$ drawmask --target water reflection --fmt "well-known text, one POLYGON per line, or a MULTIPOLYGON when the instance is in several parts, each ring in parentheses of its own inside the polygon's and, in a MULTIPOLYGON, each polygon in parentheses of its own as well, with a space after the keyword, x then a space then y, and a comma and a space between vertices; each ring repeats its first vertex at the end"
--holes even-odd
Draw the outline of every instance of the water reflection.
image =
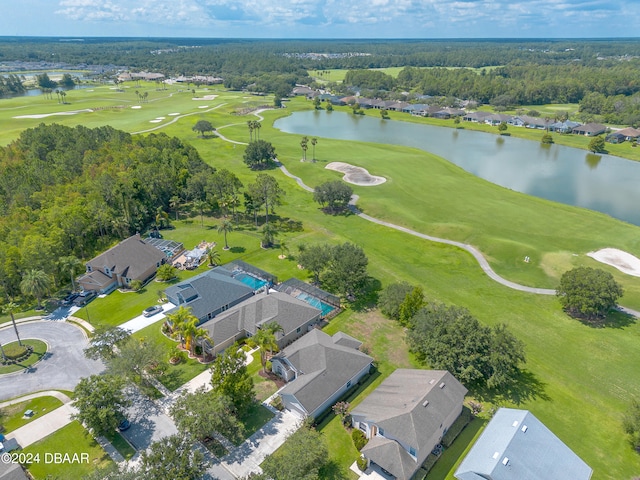
POLYGON ((597 154, 587 153, 585 159, 586 163, 591 171, 597 168, 599 164, 602 159, 602 156, 597 154))

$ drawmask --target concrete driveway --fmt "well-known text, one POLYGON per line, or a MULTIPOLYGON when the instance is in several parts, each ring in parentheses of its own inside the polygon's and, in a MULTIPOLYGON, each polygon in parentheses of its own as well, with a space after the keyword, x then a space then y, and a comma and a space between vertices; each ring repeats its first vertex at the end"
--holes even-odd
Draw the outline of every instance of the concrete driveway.
MULTIPOLYGON (((83 351, 88 345, 88 341, 84 331, 79 327, 71 323, 55 321, 36 321, 18 324, 18 329, 21 339, 38 339, 48 343, 48 350, 42 360, 30 368, 21 372, 0 376, 0 401, 37 391, 58 389, 67 390, 73 390, 81 378, 103 372, 105 368, 102 362, 90 360, 84 356, 83 351)), ((0 330, 0 340, 3 344, 16 341, 14 327, 10 324, 0 330)))

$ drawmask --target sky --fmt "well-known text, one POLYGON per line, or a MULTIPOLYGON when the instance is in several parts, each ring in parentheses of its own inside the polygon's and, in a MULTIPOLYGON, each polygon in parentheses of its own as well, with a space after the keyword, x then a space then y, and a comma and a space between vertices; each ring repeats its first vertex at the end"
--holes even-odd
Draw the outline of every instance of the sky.
POLYGON ((78 36, 137 37, 279 38, 590 38, 639 36, 640 1, 636 0, 0 0, 3 7, 0 17, 0 36, 45 36, 68 37, 78 36))

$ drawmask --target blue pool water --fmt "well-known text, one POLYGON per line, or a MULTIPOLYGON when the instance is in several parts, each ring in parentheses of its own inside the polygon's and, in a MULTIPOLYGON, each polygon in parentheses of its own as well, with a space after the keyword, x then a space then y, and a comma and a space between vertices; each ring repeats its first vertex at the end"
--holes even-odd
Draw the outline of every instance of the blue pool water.
POLYGON ((234 277, 250 287, 254 290, 258 290, 268 283, 265 281, 244 273, 240 273, 234 277))
POLYGON ((323 316, 325 316, 336 308, 334 306, 325 303, 316 298, 309 295, 305 293, 300 293, 296 298, 304 301, 312 306, 321 310, 323 316))

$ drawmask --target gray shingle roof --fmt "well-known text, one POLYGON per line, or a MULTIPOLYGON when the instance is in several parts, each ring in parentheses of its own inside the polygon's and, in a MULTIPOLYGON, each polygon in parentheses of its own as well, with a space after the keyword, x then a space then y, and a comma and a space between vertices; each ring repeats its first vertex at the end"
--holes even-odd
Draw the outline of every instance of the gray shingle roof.
POLYGON ((501 408, 494 416, 456 471, 454 476, 460 480, 476 480, 480 478, 491 480, 589 480, 593 470, 532 414, 525 410, 501 408))
POLYGON ((171 299, 179 299, 179 304, 192 309, 192 314, 199 318, 205 317, 208 313, 216 311, 226 305, 231 304, 246 296, 250 295, 254 292, 250 287, 230 276, 217 271, 210 270, 170 287, 165 290, 166 295, 171 299))
POLYGON ((417 446, 420 451, 428 443, 434 432, 438 430, 444 420, 461 407, 467 389, 447 371, 429 370, 397 369, 387 378, 352 411, 353 416, 361 416, 385 430, 385 436, 393 437, 409 445, 417 446), (427 400, 429 405, 424 405, 427 400))
POLYGON ((334 343, 334 338, 319 330, 314 329, 276 355, 277 358, 286 358, 298 372, 298 377, 283 388, 281 393, 294 395, 303 406, 307 412, 312 413, 340 389, 359 372, 372 363, 373 358, 361 352, 354 348, 334 343))
POLYGON ((139 235, 135 235, 124 240, 100 255, 91 260, 87 264, 94 270, 103 270, 106 266, 112 271, 124 277, 133 279, 146 280, 139 277, 145 273, 145 272, 159 263, 166 259, 166 255, 161 251, 142 240, 139 235))
POLYGON ((402 446, 398 442, 379 436, 375 436, 362 448, 361 453, 366 457, 392 474, 398 479, 410 479, 419 466, 416 462, 402 446))

